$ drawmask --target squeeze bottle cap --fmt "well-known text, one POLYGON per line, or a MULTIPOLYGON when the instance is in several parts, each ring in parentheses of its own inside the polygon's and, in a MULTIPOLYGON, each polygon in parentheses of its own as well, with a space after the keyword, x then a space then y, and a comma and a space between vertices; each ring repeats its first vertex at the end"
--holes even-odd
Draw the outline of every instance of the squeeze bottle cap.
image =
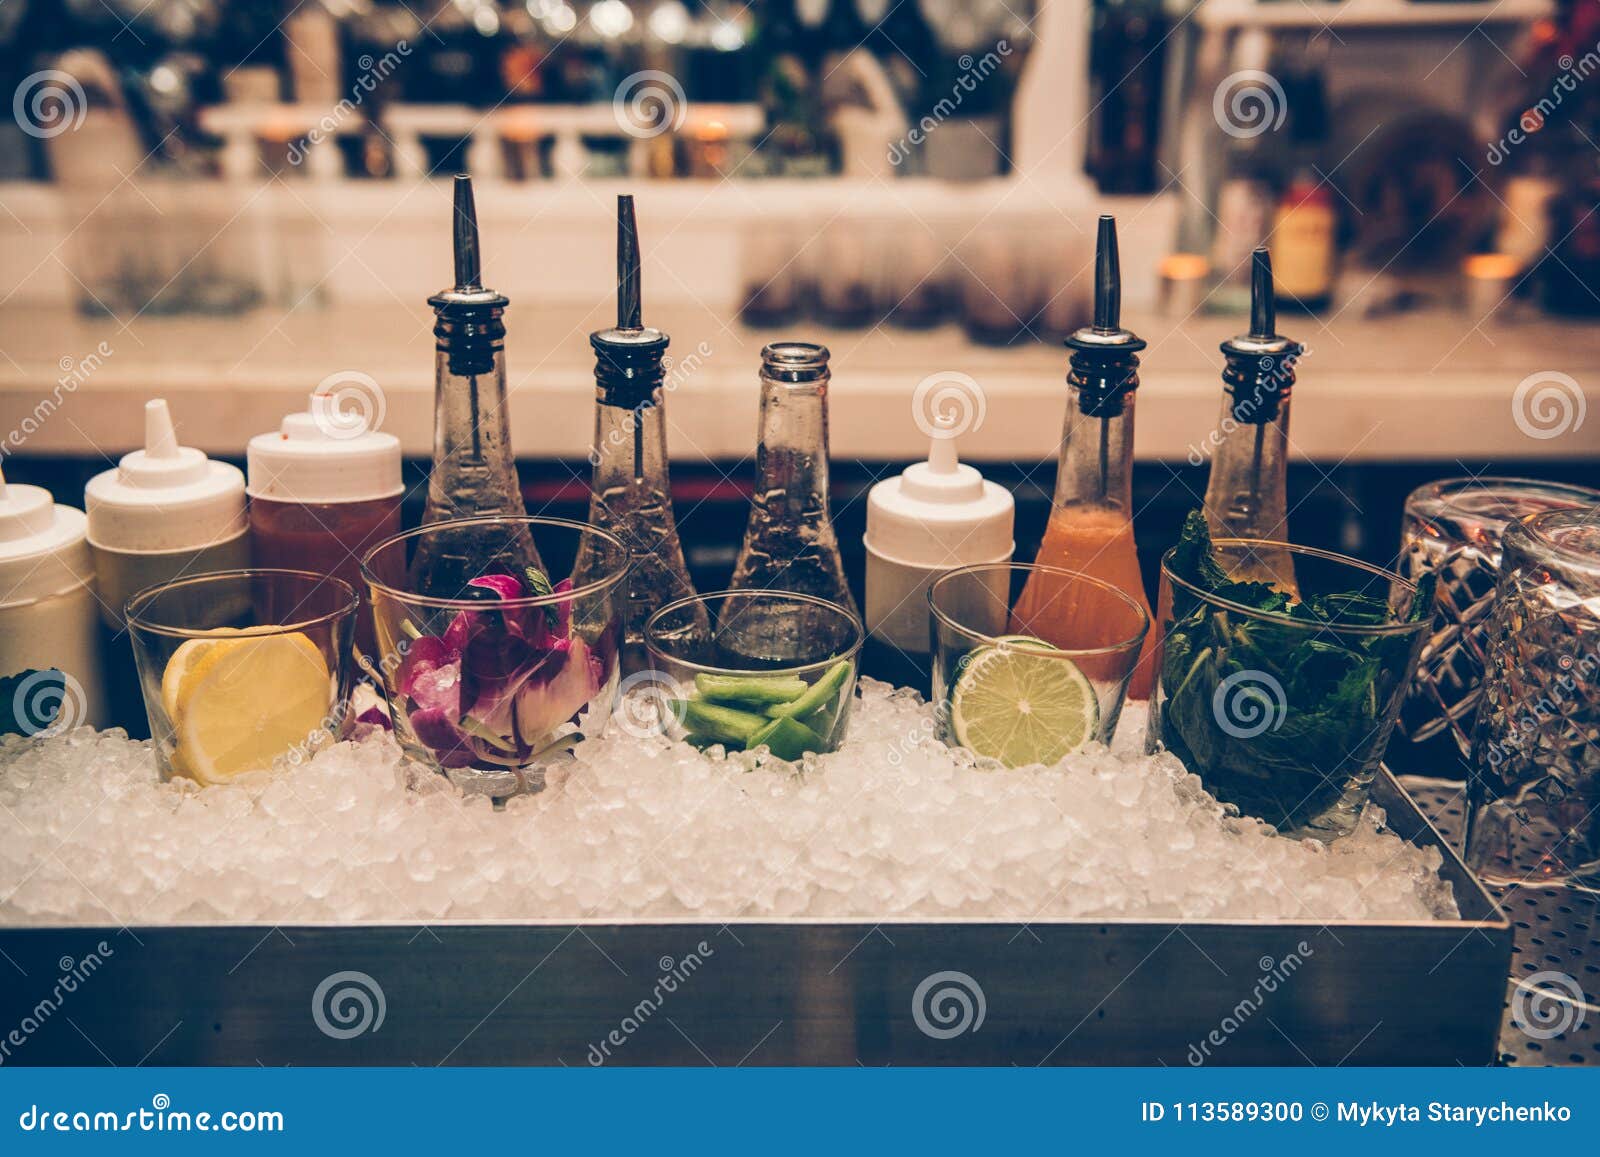
POLYGON ((168 404, 163 398, 145 403, 145 448, 125 454, 117 467, 92 477, 85 490, 89 542, 103 550, 136 553, 161 553, 202 549, 238 536, 246 530, 244 475, 234 466, 209 459, 201 450, 179 445, 168 404))
POLYGON ((956 444, 959 431, 951 414, 933 418, 928 461, 911 464, 898 476, 880 481, 869 492, 865 541, 869 549, 881 557, 913 566, 940 568, 995 561, 1009 557, 1013 547, 1014 499, 1008 490, 982 477, 978 470, 959 461, 956 444))
POLYGON ((83 584, 93 578, 93 566, 85 535, 85 515, 77 509, 55 503, 49 491, 36 486, 5 482, 0 472, 0 606, 30 602, 83 584))
POLYGON ((348 381, 332 380, 311 393, 308 411, 286 415, 279 430, 250 438, 247 450, 248 487, 251 498, 306 504, 333 504, 368 501, 392 497, 403 493, 401 444, 396 436, 372 428, 381 412, 381 394, 366 375, 348 375, 348 381))

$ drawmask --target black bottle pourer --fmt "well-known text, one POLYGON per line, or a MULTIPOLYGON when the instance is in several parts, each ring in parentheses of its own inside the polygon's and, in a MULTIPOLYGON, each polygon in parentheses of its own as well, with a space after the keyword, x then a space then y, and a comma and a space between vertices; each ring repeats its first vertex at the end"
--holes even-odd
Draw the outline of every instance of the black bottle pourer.
POLYGON ((1235 336, 1219 346, 1227 359, 1221 376, 1230 398, 1233 417, 1237 422, 1264 425, 1275 420, 1295 381, 1295 363, 1304 350, 1300 344, 1276 333, 1276 308, 1270 252, 1263 245, 1252 252, 1251 301, 1251 324, 1249 333, 1235 336))
POLYGON ((1138 354, 1148 343, 1120 325, 1121 295, 1120 265, 1115 220, 1112 215, 1101 215, 1098 222, 1095 270, 1093 325, 1076 330, 1064 343, 1071 349, 1069 382, 1080 390, 1080 406, 1086 415, 1105 418, 1121 415, 1126 394, 1138 386, 1138 354))
POLYGON ((632 195, 618 195, 617 216, 617 324, 612 328, 592 333, 589 339, 596 355, 596 379, 602 404, 633 409, 653 405, 664 375, 663 358, 670 341, 667 334, 643 325, 640 247, 632 195))
POLYGON ((438 349, 448 355, 450 373, 468 378, 492 371, 494 353, 501 348, 504 338, 503 311, 510 301, 503 295, 481 285, 481 253, 471 177, 460 173, 454 178, 452 227, 455 285, 427 299, 436 314, 435 334, 438 349))

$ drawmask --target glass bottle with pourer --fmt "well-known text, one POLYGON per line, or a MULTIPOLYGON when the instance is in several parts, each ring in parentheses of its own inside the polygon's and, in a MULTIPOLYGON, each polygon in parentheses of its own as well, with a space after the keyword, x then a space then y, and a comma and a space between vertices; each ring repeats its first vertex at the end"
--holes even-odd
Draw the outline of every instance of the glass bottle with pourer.
MULTIPOLYGON (((1053 506, 1035 564, 1089 575, 1122 591, 1150 613, 1135 546, 1131 485, 1135 404, 1139 359, 1146 342, 1120 325, 1120 267, 1114 217, 1101 215, 1098 226, 1093 325, 1079 329, 1065 343, 1071 351, 1066 413, 1053 506)), ((1086 646, 1081 625, 1103 621, 1109 630, 1119 616, 1103 613, 1094 601, 1116 596, 1052 571, 1036 571, 1030 576, 1012 612, 1010 631, 1063 646, 1069 626, 1073 629, 1072 646, 1086 646)), ((1129 698, 1148 699, 1153 683, 1153 656, 1157 632, 1150 631, 1128 688, 1129 698)))
MULTIPOLYGON (((645 621, 662 605, 694 595, 674 517, 669 479, 664 398, 664 356, 670 340, 666 333, 643 325, 640 251, 633 196, 618 196, 617 235, 617 325, 589 337, 596 357, 596 417, 589 524, 616 534, 628 546, 632 560, 624 606, 623 674, 648 667, 643 641, 645 621)), ((580 555, 573 580, 579 585, 593 560, 580 555)), ((699 611, 699 628, 706 628, 704 610, 699 611)))
MULTIPOLYGON (((509 299, 482 285, 479 238, 471 178, 460 174, 454 180, 453 229, 455 285, 428 298, 435 312, 436 360, 434 454, 422 524, 495 515, 521 517, 526 513, 510 442, 502 316, 509 299)), ((544 569, 526 526, 480 521, 422 537, 410 567, 410 583, 415 592, 437 598, 467 597, 469 581, 489 572, 523 574, 528 567, 544 569)))
MULTIPOLYGON (((1287 540, 1286 478, 1290 397, 1295 378, 1295 366, 1304 349, 1299 343, 1276 333, 1275 295, 1271 257, 1264 246, 1252 253, 1250 331, 1222 343, 1224 395, 1217 448, 1213 454, 1203 507, 1212 536, 1280 541, 1287 540)), ((1253 550, 1234 577, 1240 581, 1269 581, 1290 592, 1296 590, 1291 553, 1266 547, 1253 550)))

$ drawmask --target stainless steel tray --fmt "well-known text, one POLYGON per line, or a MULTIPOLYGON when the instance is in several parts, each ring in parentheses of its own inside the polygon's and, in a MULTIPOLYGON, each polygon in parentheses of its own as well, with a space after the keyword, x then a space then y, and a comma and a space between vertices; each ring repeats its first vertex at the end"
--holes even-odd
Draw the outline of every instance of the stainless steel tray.
POLYGON ((0 927, 0 1047, 5 1063, 44 1064, 914 1064, 1485 1064, 1494 1061, 1512 945, 1511 924, 1395 781, 1384 773, 1374 792, 1401 837, 1440 849, 1463 917, 1458 921, 1375 924, 1091 921, 735 921, 441 923, 423 926, 0 927), (57 984, 96 952, 97 968, 64 994, 57 984), (13 1024, 25 1028, 20 1045, 2 1035, 13 1024))
MULTIPOLYGON (((1512 926, 1513 954, 1499 1044, 1499 1063, 1506 1065, 1559 1066, 1600 1065, 1600 1019, 1593 1000, 1600 995, 1600 896, 1580 889, 1540 884, 1535 861, 1516 865, 1529 878, 1529 884, 1485 888, 1512 926)), ((1465 806, 1462 783, 1409 777, 1402 786, 1451 847, 1459 850, 1464 842, 1465 806)))

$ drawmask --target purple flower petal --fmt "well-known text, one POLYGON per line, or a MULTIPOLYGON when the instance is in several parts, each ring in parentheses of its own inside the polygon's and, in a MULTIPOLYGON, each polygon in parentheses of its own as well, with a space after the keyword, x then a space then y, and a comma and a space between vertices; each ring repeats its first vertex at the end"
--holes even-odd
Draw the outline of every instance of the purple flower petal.
POLYGON ((360 725, 368 725, 377 726, 386 731, 392 730, 392 725, 388 712, 378 705, 369 707, 355 718, 355 722, 360 725))
POLYGON ((600 689, 600 664, 581 638, 572 638, 565 649, 552 652, 549 661, 541 665, 535 678, 528 679, 516 693, 513 720, 519 745, 536 746, 563 724, 573 721, 600 689))
POLYGON ((455 724, 449 714, 441 710, 429 708, 412 711, 407 719, 417 739, 431 750, 440 764, 445 767, 461 767, 470 765, 475 759, 467 737, 455 724))
POLYGON ((480 576, 469 581, 468 586, 490 589, 494 591, 503 599, 518 599, 524 596, 523 585, 513 576, 506 573, 480 576))
POLYGON ((431 636, 424 636, 412 641, 407 648, 403 659, 395 676, 395 687, 401 694, 410 694, 412 686, 419 675, 445 664, 458 660, 457 648, 449 646, 445 640, 431 636))

